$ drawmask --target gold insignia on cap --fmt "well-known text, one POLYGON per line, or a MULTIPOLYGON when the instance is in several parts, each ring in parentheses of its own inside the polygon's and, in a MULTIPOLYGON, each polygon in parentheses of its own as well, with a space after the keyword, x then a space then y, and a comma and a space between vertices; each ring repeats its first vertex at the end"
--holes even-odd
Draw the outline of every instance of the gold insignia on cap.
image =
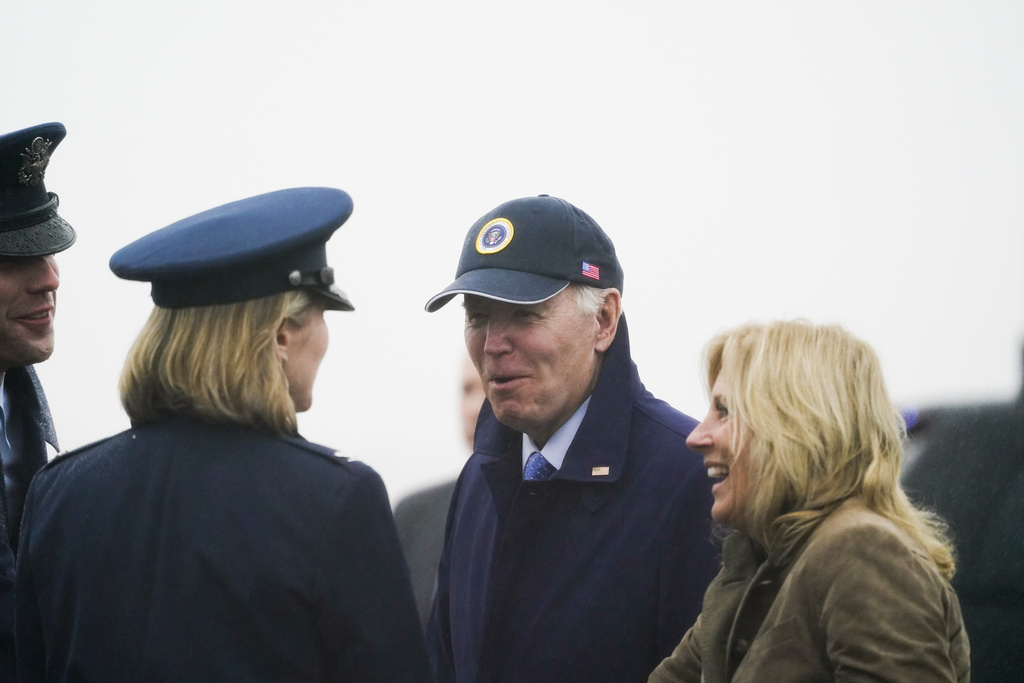
POLYGON ((592 476, 608 476, 610 473, 610 467, 606 466, 598 466, 592 468, 592 476))
POLYGON ((18 172, 18 179, 23 185, 36 186, 44 179, 46 169, 50 159, 49 149, 52 142, 41 137, 36 137, 21 155, 24 161, 18 172))
POLYGON ((476 240, 476 250, 481 254, 491 254, 503 250, 511 241, 515 231, 512 224, 507 218, 496 218, 484 225, 476 240))

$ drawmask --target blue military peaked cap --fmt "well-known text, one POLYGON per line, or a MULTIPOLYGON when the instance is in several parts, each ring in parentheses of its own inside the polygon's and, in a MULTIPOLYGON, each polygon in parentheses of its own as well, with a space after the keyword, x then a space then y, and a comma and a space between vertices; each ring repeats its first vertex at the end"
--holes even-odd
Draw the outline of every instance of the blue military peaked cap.
POLYGON ((152 282, 153 303, 166 309, 234 303, 281 293, 298 288, 308 289, 323 296, 329 309, 350 311, 355 309, 343 292, 335 286, 333 270, 326 263, 326 242, 351 214, 353 205, 349 195, 337 188, 295 188, 268 193, 220 206, 179 221, 143 237, 116 252, 110 259, 110 268, 119 278, 152 282))
POLYGON ((65 127, 59 123, 46 123, 0 136, 0 256, 36 256, 52 254, 65 250, 74 244, 76 237, 74 229, 57 214, 58 198, 56 194, 47 191, 43 179, 52 153, 67 134, 65 127))

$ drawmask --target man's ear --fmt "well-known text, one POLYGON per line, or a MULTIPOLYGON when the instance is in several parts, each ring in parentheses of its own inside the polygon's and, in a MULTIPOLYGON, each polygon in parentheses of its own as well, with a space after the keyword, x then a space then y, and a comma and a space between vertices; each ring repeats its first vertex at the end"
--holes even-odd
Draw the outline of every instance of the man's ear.
POLYGON ((601 354, 608 349, 614 340, 617 331, 617 327, 621 312, 621 295, 617 289, 606 289, 604 302, 597 313, 598 333, 594 349, 601 354))

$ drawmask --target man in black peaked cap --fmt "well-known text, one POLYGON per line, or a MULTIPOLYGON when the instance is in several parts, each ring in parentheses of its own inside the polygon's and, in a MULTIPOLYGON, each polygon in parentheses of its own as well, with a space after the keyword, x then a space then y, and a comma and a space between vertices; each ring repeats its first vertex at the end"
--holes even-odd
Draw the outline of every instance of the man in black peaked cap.
POLYGON ((54 348, 53 321, 60 275, 53 255, 70 247, 76 240, 75 230, 57 214, 58 196, 46 190, 44 179, 51 154, 67 133, 61 123, 47 123, 0 136, 0 389, 0 456, 5 485, 0 488, 0 681, 15 680, 14 629, 15 610, 13 587, 20 526, 25 496, 33 475, 47 462, 49 444, 55 451, 58 446, 47 401, 32 366, 49 358, 54 348))

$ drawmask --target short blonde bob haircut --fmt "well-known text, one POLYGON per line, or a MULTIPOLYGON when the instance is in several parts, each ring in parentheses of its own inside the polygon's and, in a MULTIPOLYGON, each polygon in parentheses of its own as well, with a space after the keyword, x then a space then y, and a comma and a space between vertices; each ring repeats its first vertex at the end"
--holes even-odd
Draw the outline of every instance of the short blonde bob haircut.
POLYGON ((297 432, 296 413, 277 348, 277 332, 286 320, 300 327, 308 323, 313 307, 313 296, 301 289, 282 294, 231 304, 172 309, 155 307, 127 356, 119 383, 121 401, 133 425, 155 422, 181 415, 196 417, 209 422, 233 423, 280 435, 291 435, 297 432))
POLYGON ((745 530, 779 562, 786 563, 820 522, 846 500, 859 496, 870 510, 892 521, 923 546, 944 576, 951 578, 955 564, 943 523, 934 515, 914 507, 898 483, 905 430, 903 418, 890 399, 883 380, 880 363, 873 349, 840 326, 816 326, 804 321, 784 321, 765 324, 748 324, 716 336, 706 349, 708 387, 721 379, 727 390, 729 416, 736 426, 732 448, 739 454, 746 445, 749 458, 750 491, 744 514, 745 530))

